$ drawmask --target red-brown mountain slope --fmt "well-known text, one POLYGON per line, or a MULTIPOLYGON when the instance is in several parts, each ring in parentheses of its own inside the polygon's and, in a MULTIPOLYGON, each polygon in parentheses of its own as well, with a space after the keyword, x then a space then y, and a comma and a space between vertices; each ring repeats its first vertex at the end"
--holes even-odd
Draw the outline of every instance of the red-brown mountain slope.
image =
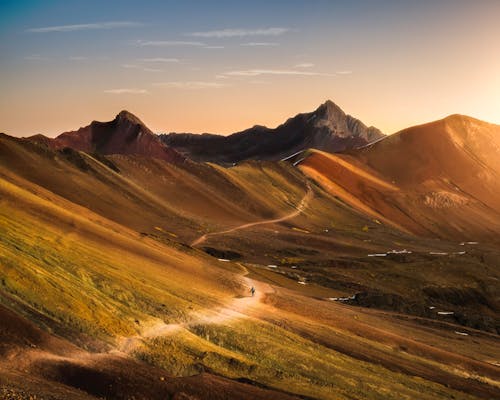
POLYGON ((141 120, 127 111, 121 111, 112 121, 106 122, 93 121, 90 125, 77 130, 63 133, 54 139, 49 139, 41 135, 37 135, 30 138, 34 141, 49 145, 50 148, 58 149, 69 147, 75 150, 83 151, 89 153, 98 153, 107 155, 111 154, 140 155, 148 157, 160 159, 171 162, 178 162, 183 160, 182 156, 174 150, 163 144, 153 132, 145 126, 141 120))

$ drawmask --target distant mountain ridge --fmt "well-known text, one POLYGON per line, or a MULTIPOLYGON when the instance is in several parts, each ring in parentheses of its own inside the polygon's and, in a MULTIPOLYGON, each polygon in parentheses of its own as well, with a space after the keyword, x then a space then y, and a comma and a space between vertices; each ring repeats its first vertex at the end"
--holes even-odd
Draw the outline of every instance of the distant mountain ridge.
POLYGON ((53 139, 48 138, 42 135, 36 135, 29 138, 33 141, 44 144, 54 149, 61 149, 67 147, 77 150, 92 153, 98 153, 106 155, 113 154, 138 155, 161 159, 170 162, 178 162, 184 159, 179 153, 163 144, 159 139, 141 120, 131 113, 124 110, 117 115, 114 120, 106 122, 93 121, 90 125, 81 128, 75 131, 65 132, 53 139))
POLYGON ((208 134, 173 133, 160 135, 160 139, 163 143, 195 161, 204 161, 234 163, 247 159, 268 160, 278 160, 298 151, 309 148, 313 148, 329 152, 337 152, 364 146, 385 136, 380 130, 374 127, 368 127, 359 120, 347 114, 333 102, 329 100, 312 112, 299 114, 274 129, 261 126, 255 126, 249 129, 227 136, 208 134))

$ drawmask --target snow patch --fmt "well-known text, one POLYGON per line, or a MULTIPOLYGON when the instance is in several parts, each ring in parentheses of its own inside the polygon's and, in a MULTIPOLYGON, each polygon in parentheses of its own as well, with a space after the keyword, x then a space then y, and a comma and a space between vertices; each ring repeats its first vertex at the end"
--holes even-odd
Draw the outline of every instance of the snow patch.
POLYGON ((304 152, 304 148, 303 150, 301 150, 290 155, 280 160, 281 161, 286 161, 298 155, 303 152, 304 152))
POLYGON ((354 294, 354 295, 346 297, 332 297, 328 298, 328 300, 333 301, 337 301, 344 302, 352 300, 355 300, 356 296, 356 294, 354 294))
POLYGON ((305 158, 306 157, 302 158, 292 164, 294 166, 296 166, 300 163, 305 159, 305 158))
POLYGON ((389 254, 410 254, 413 252, 411 251, 406 250, 408 249, 404 249, 402 250, 391 250, 386 253, 389 254))

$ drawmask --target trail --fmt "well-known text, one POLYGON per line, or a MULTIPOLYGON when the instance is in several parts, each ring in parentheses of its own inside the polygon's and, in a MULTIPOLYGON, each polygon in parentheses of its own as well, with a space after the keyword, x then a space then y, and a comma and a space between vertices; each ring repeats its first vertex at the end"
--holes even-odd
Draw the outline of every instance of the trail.
POLYGON ((237 264, 244 269, 243 280, 247 295, 240 297, 233 298, 225 304, 219 307, 193 312, 191 321, 180 323, 166 324, 165 322, 159 321, 147 328, 139 335, 122 338, 115 349, 111 350, 110 353, 130 355, 135 350, 141 346, 145 340, 160 337, 172 335, 191 326, 199 324, 221 324, 230 322, 234 320, 249 317, 245 312, 251 309, 256 309, 262 306, 261 300, 268 293, 276 293, 275 288, 266 283, 254 280, 247 277, 249 271, 241 264, 237 264), (250 296, 250 288, 253 286, 256 290, 254 296, 250 296))
MULTIPOLYGON (((258 309, 263 306, 262 300, 267 293, 276 293, 275 288, 269 284, 248 278, 248 271, 243 265, 239 264, 244 270, 242 277, 246 292, 245 296, 233 298, 219 307, 193 312, 188 322, 168 324, 160 320, 146 328, 138 335, 120 338, 115 348, 103 353, 90 353, 83 350, 78 350, 64 356, 55 355, 45 351, 35 350, 26 352, 20 363, 26 366, 38 360, 61 360, 83 364, 91 363, 97 360, 109 357, 126 357, 131 356, 133 352, 142 346, 146 340, 171 335, 197 324, 224 324, 238 319, 250 317, 248 311, 258 309), (250 296, 250 289, 253 285, 256 289, 255 296, 250 296)), ((307 191, 294 211, 279 218, 265 220, 248 223, 223 231, 208 233, 194 241, 190 246, 195 246, 205 241, 209 236, 221 235, 256 226, 282 222, 294 218, 302 213, 314 195, 312 188, 308 181, 307 191)))
MULTIPOLYGON (((192 325, 201 323, 210 324, 219 324, 226 323, 239 318, 246 318, 245 311, 251 308, 256 308, 261 305, 261 301, 266 293, 274 293, 275 289, 269 284, 253 280, 247 277, 248 271, 242 264, 238 264, 244 269, 243 279, 245 285, 248 289, 247 294, 252 286, 256 288, 255 296, 248 295, 240 298, 234 298, 223 306, 215 309, 208 309, 194 313, 191 321, 183 323, 167 324, 163 321, 159 321, 147 328, 139 335, 123 338, 119 342, 118 347, 110 352, 113 353, 130 354, 135 350, 140 347, 144 340, 151 339, 157 337, 172 335, 183 329, 187 329, 192 325)), ((209 233, 203 235, 190 244, 195 246, 207 240, 209 236, 221 235, 256 226, 282 222, 294 218, 302 213, 309 204, 314 195, 311 185, 307 181, 307 191, 294 211, 279 218, 264 220, 243 224, 227 230, 209 233)))
MULTIPOLYGON (((133 357, 133 353, 144 345, 145 341, 159 337, 164 337, 172 335, 197 324, 223 324, 239 319, 248 318, 250 315, 249 311, 255 311, 263 306, 262 300, 266 293, 275 293, 275 288, 266 283, 247 278, 248 271, 242 264, 238 264, 245 270, 242 277, 245 288, 245 296, 232 298, 217 308, 196 311, 192 313, 188 322, 168 324, 159 320, 145 329, 138 335, 120 338, 115 348, 105 352, 93 353, 77 348, 59 355, 40 349, 30 349, 9 358, 9 369, 15 365, 17 369, 27 370, 38 362, 50 361, 75 363, 79 365, 87 366, 117 357, 133 357), (250 296, 250 289, 253 285, 256 289, 255 296, 250 296)), ((2 364, 0 359, 0 368, 2 364)))
POLYGON ((277 223, 292 219, 301 214, 308 205, 314 194, 309 182, 307 182, 307 191, 306 193, 294 211, 282 217, 273 219, 264 220, 243 224, 233 228, 226 230, 204 234, 190 244, 193 247, 204 242, 210 237, 213 236, 225 234, 252 227, 262 225, 277 223))

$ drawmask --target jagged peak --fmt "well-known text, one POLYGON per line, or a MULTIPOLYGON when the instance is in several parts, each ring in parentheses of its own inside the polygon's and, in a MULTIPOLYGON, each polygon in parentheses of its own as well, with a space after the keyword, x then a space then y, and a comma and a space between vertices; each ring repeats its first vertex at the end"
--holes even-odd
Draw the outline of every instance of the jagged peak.
POLYGON ((325 117, 330 117, 336 115, 345 115, 345 112, 336 104, 332 101, 328 99, 324 103, 320 105, 316 111, 317 113, 326 114, 325 117))
POLYGON ((328 99, 322 104, 312 113, 314 118, 310 118, 310 121, 317 127, 324 127, 329 129, 337 135, 344 137, 350 136, 357 137, 362 137, 369 141, 376 139, 384 135, 381 131, 374 127, 368 127, 360 120, 346 113, 334 102, 328 99))
POLYGON ((131 122, 135 124, 139 124, 143 126, 145 126, 145 124, 136 116, 130 112, 126 110, 123 110, 119 112, 119 114, 115 118, 119 121, 127 121, 131 122))

